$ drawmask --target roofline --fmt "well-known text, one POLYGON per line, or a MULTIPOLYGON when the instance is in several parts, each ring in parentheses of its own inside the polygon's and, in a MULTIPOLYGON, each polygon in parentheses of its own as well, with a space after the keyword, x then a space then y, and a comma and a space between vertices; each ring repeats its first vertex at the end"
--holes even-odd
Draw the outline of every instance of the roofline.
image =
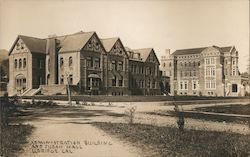
POLYGON ((49 39, 61 37, 71 36, 74 35, 88 33, 97 33, 94 31, 91 31, 87 32, 79 32, 65 35, 63 35, 52 37, 42 38, 45 39, 49 39))

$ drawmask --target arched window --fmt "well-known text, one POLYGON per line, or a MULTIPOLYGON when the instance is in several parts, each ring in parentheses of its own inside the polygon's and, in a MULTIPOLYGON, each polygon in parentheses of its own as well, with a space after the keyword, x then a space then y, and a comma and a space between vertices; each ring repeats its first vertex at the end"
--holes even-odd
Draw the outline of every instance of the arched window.
POLYGON ((198 66, 200 66, 200 62, 198 62, 198 66))
POLYGON ((16 69, 18 65, 17 60, 16 58, 15 60, 15 64, 14 62, 15 66, 15 70, 16 69))
POLYGON ((60 59, 60 67, 62 67, 64 63, 64 61, 62 57, 60 59))
POLYGON ((23 67, 22 66, 22 59, 19 59, 19 68, 23 67))
POLYGON ((64 75, 62 75, 60 80, 60 84, 64 84, 64 75))
POLYGON ((69 58, 69 66, 72 66, 73 60, 71 56, 69 58))
POLYGON ((69 84, 72 85, 73 83, 73 75, 69 75, 69 84))
POLYGON ((184 64, 185 68, 187 65, 186 61, 184 64))
POLYGON ((24 58, 23 61, 23 68, 26 68, 26 58, 24 58))

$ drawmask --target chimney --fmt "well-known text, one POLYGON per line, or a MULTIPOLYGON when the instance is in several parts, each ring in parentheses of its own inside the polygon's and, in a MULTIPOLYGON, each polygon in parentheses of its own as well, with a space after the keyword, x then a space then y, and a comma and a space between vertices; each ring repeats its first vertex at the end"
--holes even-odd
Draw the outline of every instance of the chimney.
POLYGON ((170 57, 170 49, 166 49, 165 51, 165 55, 168 60, 170 57))

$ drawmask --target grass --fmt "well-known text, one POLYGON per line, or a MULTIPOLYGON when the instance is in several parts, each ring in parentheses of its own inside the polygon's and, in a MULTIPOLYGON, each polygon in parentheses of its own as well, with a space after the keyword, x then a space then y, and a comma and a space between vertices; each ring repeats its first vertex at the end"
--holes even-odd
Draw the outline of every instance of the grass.
MULTIPOLYGON (((185 118, 190 118, 200 120, 210 121, 215 122, 229 122, 233 123, 248 124, 249 122, 249 118, 245 117, 241 117, 225 115, 215 115, 203 113, 195 112, 187 112, 183 111, 183 114, 185 118)), ((145 114, 156 115, 163 116, 167 116, 176 117, 177 116, 175 112, 173 111, 166 111, 168 112, 161 111, 163 112, 160 111, 156 112, 148 112, 145 114)))
POLYGON ((202 130, 190 130, 180 131, 176 128, 168 127, 161 127, 149 125, 139 124, 133 124, 133 125, 117 123, 92 123, 97 127, 103 130, 111 135, 114 135, 123 140, 128 141, 138 147, 143 149, 143 151, 149 150, 154 151, 145 156, 165 157, 178 156, 185 156, 189 157, 200 156, 223 157, 240 156, 244 157, 250 155, 250 135, 243 135, 232 133, 221 132, 202 130))
POLYGON ((196 108, 196 110, 206 112, 211 112, 222 113, 233 114, 250 115, 250 104, 244 105, 236 104, 232 104, 234 105, 228 105, 218 106, 206 107, 202 107, 196 108))
POLYGON ((23 108, 18 105, 18 101, 10 100, 5 97, 4 99, 0 99, 0 113, 1 117, 0 122, 0 143, 1 141, 0 150, 0 156, 9 157, 13 157, 18 156, 18 153, 22 150, 23 144, 27 143, 27 137, 32 133, 33 127, 29 125, 23 125, 20 116, 23 114, 22 109, 23 108))
POLYGON ((7 127, 3 127, 1 130, 1 142, 2 144, 1 149, 2 155, 8 157, 12 157, 17 156, 17 153, 21 151, 24 144, 27 143, 27 138, 31 133, 33 129, 33 127, 29 125, 24 125, 21 124, 17 125, 8 125, 7 127))

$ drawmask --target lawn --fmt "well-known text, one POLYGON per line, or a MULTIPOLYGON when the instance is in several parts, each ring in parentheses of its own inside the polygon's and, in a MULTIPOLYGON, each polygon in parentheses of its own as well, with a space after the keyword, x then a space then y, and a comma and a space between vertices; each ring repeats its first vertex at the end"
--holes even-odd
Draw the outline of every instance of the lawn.
POLYGON ((23 113, 21 107, 17 105, 18 103, 15 99, 15 101, 11 100, 11 101, 7 98, 5 97, 0 99, 0 148, 0 156, 7 157, 13 157, 18 156, 18 154, 22 149, 23 145, 28 142, 27 141, 28 136, 32 133, 33 127, 29 125, 24 125, 22 124, 22 120, 20 120, 20 115, 24 114, 23 113))
POLYGON ((103 130, 111 135, 119 138, 122 140, 128 141, 134 145, 140 148, 145 152, 147 152, 147 150, 151 150, 147 156, 163 157, 180 156, 194 157, 195 156, 209 156, 213 157, 226 156, 228 157, 233 156, 241 156, 245 157, 250 155, 250 135, 242 135, 233 133, 202 130, 188 130, 180 131, 176 128, 168 127, 163 127, 141 124, 132 124, 110 123, 93 123, 93 125, 103 130))
POLYGON ((197 111, 210 112, 222 113, 233 114, 250 115, 250 104, 244 105, 236 104, 232 104, 234 105, 228 105, 218 106, 206 107, 202 107, 196 108, 197 111))

